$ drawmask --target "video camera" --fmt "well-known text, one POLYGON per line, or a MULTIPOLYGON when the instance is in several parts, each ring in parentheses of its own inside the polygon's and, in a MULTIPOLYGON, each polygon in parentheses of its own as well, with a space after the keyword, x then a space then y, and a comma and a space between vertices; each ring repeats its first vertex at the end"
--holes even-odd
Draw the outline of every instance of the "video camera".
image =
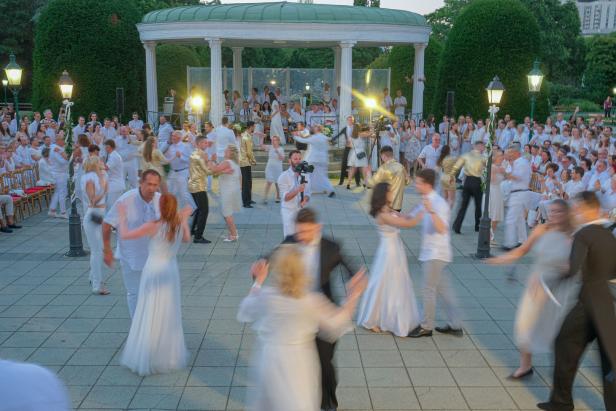
POLYGON ((390 118, 386 116, 382 115, 374 122, 374 129, 378 137, 378 134, 382 131, 389 131, 392 127, 392 123, 390 118))
POLYGON ((312 165, 305 161, 303 161, 296 166, 295 165, 294 171, 300 174, 313 173, 314 171, 314 165, 312 165))

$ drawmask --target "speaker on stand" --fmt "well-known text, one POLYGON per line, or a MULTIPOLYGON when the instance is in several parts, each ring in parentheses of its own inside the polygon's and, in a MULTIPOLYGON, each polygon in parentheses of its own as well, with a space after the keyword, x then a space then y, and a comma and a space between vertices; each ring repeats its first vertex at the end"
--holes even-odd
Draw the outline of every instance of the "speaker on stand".
POLYGON ((124 88, 122 87, 117 87, 116 90, 116 113, 120 119, 120 123, 122 120, 125 108, 125 99, 124 88))

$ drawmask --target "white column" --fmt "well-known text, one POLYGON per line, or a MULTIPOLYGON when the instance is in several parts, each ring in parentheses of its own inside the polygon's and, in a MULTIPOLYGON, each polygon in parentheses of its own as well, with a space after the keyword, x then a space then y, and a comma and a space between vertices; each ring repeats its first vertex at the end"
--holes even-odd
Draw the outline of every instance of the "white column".
POLYGON ((415 52, 413 83, 412 110, 412 117, 418 121, 423 115, 423 96, 425 76, 424 75, 424 52, 427 45, 423 43, 414 44, 415 52))
POLYGON ((245 94, 243 88, 243 76, 242 59, 242 55, 243 47, 232 47, 233 59, 233 80, 232 85, 233 91, 238 91, 244 100, 245 94))
POLYGON ((345 41, 340 43, 341 54, 340 65, 340 82, 339 84, 341 88, 339 103, 339 123, 341 127, 346 123, 346 117, 351 114, 352 110, 351 106, 352 96, 352 49, 355 43, 352 41, 345 41))
POLYGON ((143 43, 145 51, 146 63, 146 84, 147 106, 147 110, 146 121, 152 125, 154 125, 158 119, 158 107, 157 84, 156 57, 156 42, 151 41, 147 41, 143 43))
POLYGON ((334 77, 333 75, 334 80, 331 88, 332 96, 336 96, 336 98, 340 98, 337 95, 337 88, 340 84, 340 69, 341 51, 340 47, 336 46, 337 47, 333 47, 334 55, 334 77))
POLYGON ((217 127, 220 123, 224 107, 222 83, 222 69, 221 65, 222 57, 221 48, 222 40, 219 38, 208 38, 207 40, 209 44, 211 57, 210 70, 211 81, 210 110, 209 120, 217 127))

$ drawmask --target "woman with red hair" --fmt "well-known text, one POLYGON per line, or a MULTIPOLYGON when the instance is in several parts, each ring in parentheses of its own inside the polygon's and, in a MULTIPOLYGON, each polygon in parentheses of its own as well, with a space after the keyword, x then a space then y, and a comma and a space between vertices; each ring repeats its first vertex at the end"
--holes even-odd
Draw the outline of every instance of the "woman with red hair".
POLYGON ((146 236, 151 237, 148 250, 148 257, 141 275, 137 306, 121 360, 121 364, 126 366, 136 373, 142 376, 173 371, 186 366, 189 355, 185 345, 181 314, 181 291, 177 258, 177 253, 181 242, 190 242, 191 236, 187 221, 192 211, 189 206, 177 212, 177 199, 170 193, 160 195, 160 220, 149 222, 133 230, 129 230, 126 221, 126 208, 118 207, 120 218, 119 232, 122 239, 129 240, 146 236))

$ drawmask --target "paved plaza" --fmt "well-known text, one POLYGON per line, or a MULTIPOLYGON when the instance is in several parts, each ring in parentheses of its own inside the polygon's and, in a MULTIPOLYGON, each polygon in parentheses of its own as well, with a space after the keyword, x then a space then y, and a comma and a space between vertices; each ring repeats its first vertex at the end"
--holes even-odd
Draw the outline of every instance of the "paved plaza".
MULTIPOLYGON (((265 204, 237 214, 240 239, 238 243, 222 243, 225 226, 216 206, 211 211, 205 236, 214 242, 209 245, 183 244, 180 253, 184 331, 191 356, 189 369, 171 374, 140 378, 119 365, 119 358, 130 326, 121 274, 107 269, 110 296, 94 296, 89 291, 87 258, 70 259, 63 256, 68 247, 68 221, 48 218, 45 212, 25 219, 21 231, 0 235, 0 357, 37 363, 55 371, 68 387, 75 409, 244 410, 246 393, 252 388, 247 373, 255 337, 250 327, 236 322, 237 305, 250 288, 248 266, 282 240, 282 227, 277 203, 265 204)), ((516 268, 516 279, 508 279, 506 267, 490 267, 471 257, 476 248, 476 233, 472 230, 472 206, 461 235, 453 237, 455 261, 449 266, 465 322, 464 338, 441 335, 416 340, 357 329, 340 340, 336 353, 339 381, 340 410, 533 410, 537 401, 548 400, 552 355, 535 356, 536 374, 523 383, 505 380, 518 364, 518 352, 512 341, 513 319, 530 261, 527 257, 516 268)), ((360 200, 364 195, 338 187, 335 199, 317 195, 313 203, 323 221, 325 234, 343 243, 345 253, 354 265, 370 265, 378 244, 378 235, 360 200)), ((598 354, 596 348, 585 355, 575 386, 576 409, 603 410, 598 354)), ((420 229, 409 229, 402 234, 416 291, 421 296, 421 273, 417 258, 420 240, 420 229)), ((420 200, 408 187, 403 210, 408 210, 420 200)), ((341 271, 337 271, 336 295, 344 296, 341 271)), ((260 194, 263 182, 256 181, 254 191, 260 194)), ((211 196, 212 204, 217 205, 217 197, 211 196)))

